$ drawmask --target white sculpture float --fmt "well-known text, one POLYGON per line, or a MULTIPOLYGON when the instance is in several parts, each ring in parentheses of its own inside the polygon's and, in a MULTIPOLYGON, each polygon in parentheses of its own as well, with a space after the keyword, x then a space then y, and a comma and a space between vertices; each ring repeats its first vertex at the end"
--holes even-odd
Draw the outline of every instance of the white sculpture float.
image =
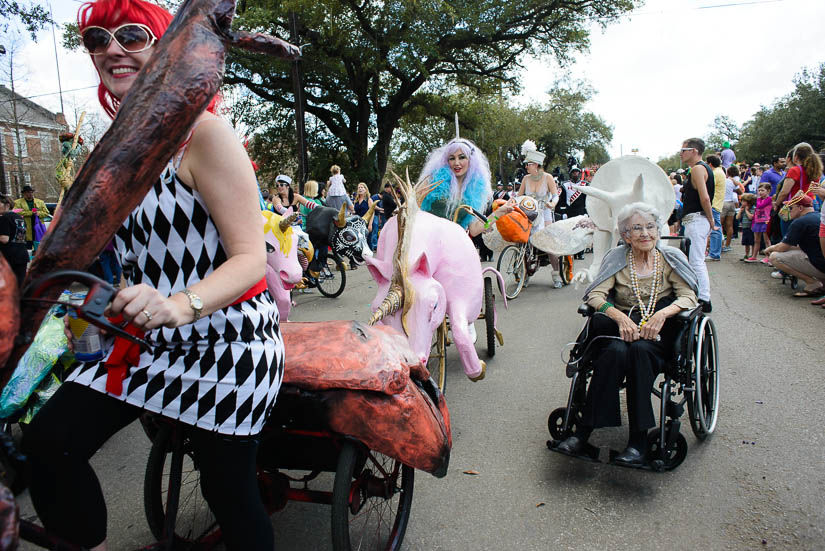
POLYGON ((642 157, 630 155, 615 159, 602 166, 596 173, 590 186, 573 186, 587 195, 586 202, 587 213, 595 226, 593 238, 593 257, 591 265, 586 269, 577 272, 573 280, 579 282, 591 282, 596 276, 604 256, 608 250, 616 245, 620 237, 617 225, 616 214, 626 205, 636 202, 644 202, 654 206, 664 224, 675 207, 675 195, 668 177, 659 166, 642 157))
MULTIPOLYGON (((617 225, 616 214, 626 205, 636 202, 644 202, 654 206, 663 222, 667 220, 675 206, 675 195, 668 177, 659 166, 642 157, 631 155, 612 160, 599 168, 589 186, 572 186, 587 195, 586 202, 587 215, 559 220, 532 234, 529 240, 533 246, 543 251, 559 256, 570 255, 589 247, 592 238, 593 256, 592 262, 588 268, 577 271, 574 277, 575 282, 587 283, 592 281, 597 274, 603 258, 607 251, 618 243, 620 237, 617 225)), ((498 230, 483 234, 484 243, 498 254, 508 243, 502 239, 498 230)))

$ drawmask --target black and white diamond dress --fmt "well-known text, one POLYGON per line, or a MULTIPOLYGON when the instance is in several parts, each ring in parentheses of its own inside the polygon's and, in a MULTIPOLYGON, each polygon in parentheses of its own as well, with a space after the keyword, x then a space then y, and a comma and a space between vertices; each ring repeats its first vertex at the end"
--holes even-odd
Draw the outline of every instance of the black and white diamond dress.
MULTIPOLYGON (((191 324, 174 329, 158 328, 145 335, 156 345, 152 353, 143 352, 137 367, 129 367, 121 396, 109 395, 187 424, 228 435, 253 435, 259 433, 276 399, 284 370, 284 349, 280 333, 277 307, 267 290, 247 301, 226 307, 191 324)), ((116 233, 115 246, 121 264, 132 269, 130 285, 145 283, 168 295, 179 292, 203 279, 227 259, 216 227, 200 195, 179 180, 171 160, 159 180, 116 233)), ((110 343, 103 360, 79 364, 67 379, 105 393, 107 371, 104 365, 111 351, 110 343)))

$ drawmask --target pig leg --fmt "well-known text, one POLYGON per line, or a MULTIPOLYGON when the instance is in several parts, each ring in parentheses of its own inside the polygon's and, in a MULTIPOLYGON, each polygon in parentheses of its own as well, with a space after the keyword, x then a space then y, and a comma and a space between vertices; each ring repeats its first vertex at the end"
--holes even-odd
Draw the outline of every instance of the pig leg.
POLYGON ((469 378, 477 380, 483 378, 486 365, 479 359, 468 328, 468 320, 465 312, 456 312, 449 308, 450 329, 465 373, 469 378))

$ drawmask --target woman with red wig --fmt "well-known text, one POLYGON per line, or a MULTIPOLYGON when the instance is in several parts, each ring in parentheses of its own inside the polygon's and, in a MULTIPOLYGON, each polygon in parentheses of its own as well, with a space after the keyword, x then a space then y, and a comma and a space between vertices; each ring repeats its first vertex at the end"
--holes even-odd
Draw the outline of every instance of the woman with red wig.
MULTIPOLYGON (((284 354, 277 309, 265 285, 266 248, 261 224, 255 175, 244 148, 230 126, 208 111, 199 116, 189 134, 156 183, 117 231, 114 244, 121 263, 132 270, 128 286, 113 300, 110 315, 120 315, 153 341, 154 351, 130 355, 124 341, 106 344, 102 360, 77 363, 64 383, 27 430, 23 443, 33 469, 31 496, 39 516, 50 532, 85 548, 106 549, 106 509, 101 487, 88 461, 105 441, 148 410, 190 426, 189 437, 201 473, 202 492, 220 525, 229 550, 271 550, 274 545, 271 523, 260 498, 256 477, 257 437, 276 399, 282 378, 284 354)), ((134 83, 173 17, 167 11, 143 0, 100 0, 81 5, 78 21, 83 43, 100 77, 99 100, 112 117, 134 83)))

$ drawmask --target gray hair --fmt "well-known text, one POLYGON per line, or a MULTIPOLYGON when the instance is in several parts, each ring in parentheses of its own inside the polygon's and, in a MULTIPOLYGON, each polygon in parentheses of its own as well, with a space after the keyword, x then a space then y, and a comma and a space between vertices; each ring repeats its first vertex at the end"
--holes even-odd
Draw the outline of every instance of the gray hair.
POLYGON ((617 219, 617 227, 622 236, 629 230, 628 226, 631 218, 636 215, 640 215, 647 218, 656 223, 657 228, 661 228, 662 224, 658 211, 650 204, 642 202, 636 202, 625 206, 618 212, 617 219))

